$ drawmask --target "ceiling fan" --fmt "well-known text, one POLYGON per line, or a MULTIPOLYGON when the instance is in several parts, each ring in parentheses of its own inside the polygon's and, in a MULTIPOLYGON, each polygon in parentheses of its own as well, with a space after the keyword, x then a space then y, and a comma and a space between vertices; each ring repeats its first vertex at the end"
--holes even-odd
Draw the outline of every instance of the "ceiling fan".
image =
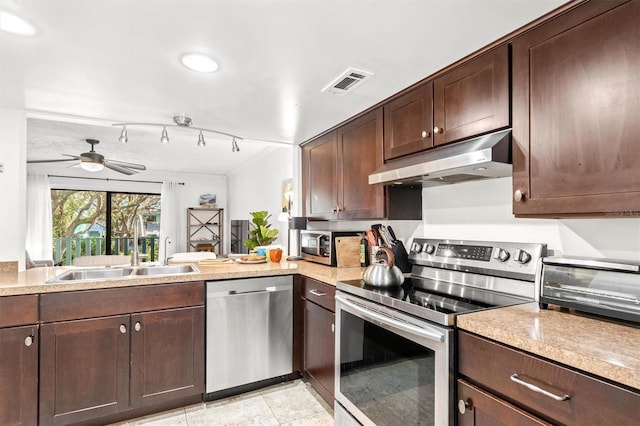
POLYGON ((147 169, 144 165, 119 161, 106 159, 105 157, 94 150, 94 146, 99 143, 99 140, 93 139, 85 139, 86 142, 91 145, 91 150, 79 155, 61 154, 73 158, 67 159, 35 160, 27 160, 27 163, 40 163, 63 162, 75 161, 80 160, 79 165, 85 170, 95 172, 102 170, 105 167, 123 174, 131 175, 147 169))

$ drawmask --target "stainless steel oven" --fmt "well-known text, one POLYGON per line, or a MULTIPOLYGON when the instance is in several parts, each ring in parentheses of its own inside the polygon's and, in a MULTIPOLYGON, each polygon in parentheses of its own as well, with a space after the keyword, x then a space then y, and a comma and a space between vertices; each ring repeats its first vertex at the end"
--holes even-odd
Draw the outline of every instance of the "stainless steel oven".
POLYGON ((409 256, 412 270, 401 287, 383 289, 367 286, 361 279, 337 282, 336 300, 335 425, 420 425, 443 426, 454 424, 455 378, 455 323, 457 315, 480 310, 529 302, 535 299, 535 280, 539 272, 540 258, 546 254, 545 244, 414 239, 409 256))
MULTIPOLYGON (((336 296, 336 400, 363 425, 427 424, 436 425, 449 425, 449 402, 453 397, 453 371, 448 367, 452 365, 453 349, 453 330, 426 322, 405 314, 339 291, 336 296)), ((349 424, 349 413, 336 411, 336 425, 349 424)))

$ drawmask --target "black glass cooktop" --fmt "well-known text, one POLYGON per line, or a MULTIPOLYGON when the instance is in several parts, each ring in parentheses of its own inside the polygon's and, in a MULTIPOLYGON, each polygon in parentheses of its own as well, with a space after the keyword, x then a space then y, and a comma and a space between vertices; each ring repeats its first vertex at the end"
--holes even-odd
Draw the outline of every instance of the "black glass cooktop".
POLYGON ((343 291, 366 298, 417 316, 445 325, 455 325, 455 315, 501 306, 507 306, 529 302, 530 300, 486 290, 433 279, 409 277, 400 287, 381 288, 366 285, 363 280, 352 280, 337 282, 337 289, 343 291))

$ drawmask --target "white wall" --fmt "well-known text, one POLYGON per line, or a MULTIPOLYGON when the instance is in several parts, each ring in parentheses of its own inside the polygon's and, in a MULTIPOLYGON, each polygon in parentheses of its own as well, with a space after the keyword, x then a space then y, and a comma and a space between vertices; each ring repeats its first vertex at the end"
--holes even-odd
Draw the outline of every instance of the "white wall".
POLYGON ((527 242, 546 243, 553 254, 628 259, 640 261, 640 219, 631 218, 573 219, 527 219, 515 218, 512 213, 512 192, 511 177, 441 186, 423 189, 423 221, 353 221, 315 222, 310 226, 314 229, 351 230, 367 229, 373 223, 392 225, 396 234, 407 246, 414 237, 469 240, 527 242))
POLYGON ((14 110, 0 109, 0 162, 3 166, 4 172, 0 174, 0 242, 0 261, 19 261, 19 269, 23 270, 25 266, 26 200, 26 118, 24 113, 14 110))
MULTIPOLYGON (((276 244, 287 245, 287 223, 278 222, 278 216, 281 212, 282 182, 293 177, 294 149, 290 147, 270 147, 263 154, 244 164, 228 176, 229 181, 228 192, 229 219, 238 220, 251 220, 250 212, 256 211, 267 210, 272 216, 270 220, 272 228, 280 230, 276 244)), ((299 191, 294 181, 294 194, 299 191)), ((293 212, 298 211, 296 206, 294 201, 293 212)))
POLYGON ((414 236, 422 237, 476 240, 494 240, 548 243, 548 248, 559 254, 640 260, 640 219, 631 218, 573 219, 523 219, 515 218, 512 213, 512 195, 511 178, 504 178, 423 189, 423 225, 415 230, 414 236))

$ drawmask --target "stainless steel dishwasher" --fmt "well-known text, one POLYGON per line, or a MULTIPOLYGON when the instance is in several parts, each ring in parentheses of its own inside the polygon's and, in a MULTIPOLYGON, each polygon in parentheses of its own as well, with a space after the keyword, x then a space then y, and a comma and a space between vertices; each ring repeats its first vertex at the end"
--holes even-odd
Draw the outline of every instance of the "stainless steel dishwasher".
POLYGON ((293 276, 277 276, 271 277, 207 282, 206 330, 206 392, 208 397, 213 393, 292 373, 293 319, 293 276))

